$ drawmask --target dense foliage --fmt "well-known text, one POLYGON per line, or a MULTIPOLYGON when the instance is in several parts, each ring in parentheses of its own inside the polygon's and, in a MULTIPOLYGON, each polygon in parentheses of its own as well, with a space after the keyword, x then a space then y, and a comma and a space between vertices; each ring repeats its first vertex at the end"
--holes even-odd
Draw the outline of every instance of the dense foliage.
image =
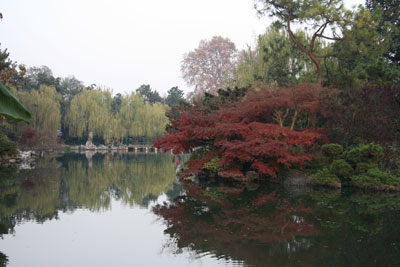
POLYGON ((211 160, 219 159, 217 165, 223 167, 218 175, 243 179, 245 171, 256 170, 263 175, 275 176, 281 167, 300 166, 313 158, 309 151, 314 144, 324 140, 324 134, 315 129, 315 119, 318 112, 322 111, 321 102, 324 91, 318 86, 311 84, 303 84, 286 88, 263 87, 258 91, 254 88, 249 89, 246 97, 240 97, 234 102, 221 102, 216 105, 207 105, 210 101, 185 109, 181 109, 181 115, 172 120, 172 127, 164 138, 158 140, 154 145, 165 150, 173 149, 174 153, 188 152, 194 149, 200 149, 195 153, 198 157, 188 161, 189 167, 184 174, 197 173, 203 169, 205 164, 211 160))
MULTIPOLYGON (((270 84, 275 84, 282 86, 304 82, 311 82, 316 79, 314 64, 308 58, 291 40, 289 36, 284 29, 275 25, 268 27, 264 34, 258 36, 257 42, 255 48, 249 48, 241 52, 238 63, 235 67, 233 84, 240 87, 246 87, 258 82, 270 84)), ((299 30, 293 34, 302 42, 306 42, 311 38, 303 31, 299 30)), ((320 42, 316 42, 314 50, 320 52, 321 50, 328 49, 328 47, 324 48, 320 42)))
POLYGON ((370 190, 385 190, 389 191, 394 190, 398 191, 400 188, 400 180, 388 172, 382 169, 382 160, 384 153, 382 146, 372 143, 368 144, 362 144, 344 149, 341 145, 335 144, 326 144, 322 146, 323 156, 316 160, 313 167, 317 170, 311 177, 313 181, 317 183, 335 186, 339 183, 348 184, 370 190))

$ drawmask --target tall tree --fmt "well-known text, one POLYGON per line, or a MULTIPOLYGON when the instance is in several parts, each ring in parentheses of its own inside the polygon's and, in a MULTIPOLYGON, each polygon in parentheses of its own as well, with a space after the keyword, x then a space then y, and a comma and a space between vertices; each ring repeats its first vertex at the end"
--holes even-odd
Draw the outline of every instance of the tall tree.
MULTIPOLYGON (((250 47, 240 53, 239 60, 234 72, 233 85, 240 87, 246 87, 252 85, 255 81, 282 86, 290 84, 295 84, 301 82, 310 82, 316 77, 314 65, 305 54, 301 52, 291 40, 286 31, 277 25, 272 25, 265 33, 259 36, 254 50, 250 47)), ((303 31, 300 30, 295 33, 296 38, 304 42, 311 38, 303 31)), ((323 49, 322 44, 318 42, 315 49, 319 51, 323 49)))
POLYGON ((137 90, 136 88, 136 93, 140 94, 144 99, 145 101, 151 103, 149 104, 153 104, 157 102, 163 102, 163 100, 162 98, 156 90, 153 91, 149 85, 142 84, 137 90))
POLYGON ((25 78, 26 80, 26 88, 30 90, 33 89, 38 90, 40 86, 40 85, 55 86, 57 85, 57 80, 53 75, 52 71, 49 67, 45 66, 40 66, 42 67, 32 67, 28 68, 25 78))
POLYGON ((61 95, 56 91, 55 87, 51 86, 41 85, 39 90, 25 91, 27 90, 21 90, 18 95, 24 105, 31 111, 32 115, 32 126, 38 135, 44 139, 49 138, 43 141, 55 141, 58 133, 57 130, 60 130, 61 126, 61 120, 60 105, 61 95))
POLYGON ((381 28, 380 23, 382 15, 380 12, 372 12, 364 8, 360 8, 350 14, 351 22, 348 27, 343 29, 343 39, 339 42, 333 44, 335 57, 337 58, 338 68, 336 72, 337 77, 334 78, 335 86, 343 88, 359 88, 364 84, 372 81, 378 85, 400 83, 400 68, 394 64, 390 63, 385 56, 390 52, 391 36, 394 29, 390 23, 381 28))
POLYGON ((343 37, 341 31, 346 24, 349 13, 343 6, 342 0, 306 0, 302 1, 292 0, 255 0, 256 4, 255 7, 261 15, 267 14, 277 19, 277 23, 285 26, 290 38, 303 53, 308 56, 315 66, 317 74, 317 83, 322 85, 322 68, 320 59, 329 55, 318 55, 315 51, 316 39, 339 40, 343 37), (304 27, 310 27, 312 31, 312 36, 307 43, 303 43, 297 38, 292 29, 292 24, 296 23, 304 27), (333 34, 328 35, 328 31, 333 34))
POLYGON ((63 78, 56 78, 57 90, 62 96, 63 100, 67 102, 69 102, 73 97, 75 95, 81 92, 83 92, 82 91, 84 87, 83 83, 74 76, 70 74, 70 76, 63 78))
POLYGON ((179 105, 180 102, 184 100, 184 92, 177 87, 177 86, 173 87, 166 93, 168 94, 166 98, 165 99, 165 104, 169 105, 170 106, 174 106, 179 105))
POLYGON ((114 115, 118 113, 119 113, 121 107, 122 101, 122 95, 119 93, 117 93, 113 98, 111 105, 111 110, 114 115))
POLYGON ((104 91, 97 89, 99 90, 85 90, 73 98, 71 102, 70 110, 66 117, 66 124, 70 136, 81 138, 88 135, 88 132, 93 132, 94 136, 106 139, 116 135, 111 127, 113 126, 111 122, 111 101, 112 99, 110 91, 104 91))
POLYGON ((394 25, 393 31, 391 35, 391 41, 390 48, 386 56, 389 59, 395 64, 400 65, 400 5, 398 1, 392 0, 366 0, 366 9, 373 11, 380 11, 383 13, 379 25, 379 31, 385 31, 385 24, 390 23, 394 25))
POLYGON ((188 96, 192 100, 201 98, 205 92, 216 94, 217 90, 222 88, 226 88, 227 80, 233 77, 233 71, 237 56, 237 50, 235 44, 227 38, 224 38, 220 36, 215 36, 210 40, 201 40, 198 48, 184 55, 184 58, 181 64, 181 72, 186 83, 190 86, 194 86, 194 91, 188 96))

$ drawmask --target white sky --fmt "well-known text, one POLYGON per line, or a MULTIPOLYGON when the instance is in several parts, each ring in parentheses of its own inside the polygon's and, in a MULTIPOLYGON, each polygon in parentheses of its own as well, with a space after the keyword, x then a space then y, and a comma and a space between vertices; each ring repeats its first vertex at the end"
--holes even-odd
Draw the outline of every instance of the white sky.
MULTIPOLYGON (((54 76, 65 77, 72 74, 87 85, 94 83, 109 88, 113 88, 115 93, 131 92, 146 83, 164 95, 172 86, 177 86, 186 92, 191 91, 181 78, 180 65, 184 54, 196 48, 201 40, 217 35, 230 38, 236 45, 238 49, 243 49, 248 45, 253 45, 257 35, 263 33, 270 20, 266 18, 258 19, 253 6, 253 0, 109 0, 0 0, 0 11, 4 17, 0 25, 0 36, 1 49, 7 48, 11 59, 29 67, 45 65, 52 69, 54 76)), ((365 0, 345 0, 347 8, 355 4, 364 4, 365 0)))

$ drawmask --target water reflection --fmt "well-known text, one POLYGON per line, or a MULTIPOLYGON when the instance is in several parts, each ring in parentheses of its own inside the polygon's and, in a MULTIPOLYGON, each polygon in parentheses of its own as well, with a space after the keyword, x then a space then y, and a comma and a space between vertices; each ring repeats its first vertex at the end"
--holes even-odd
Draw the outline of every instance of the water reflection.
POLYGON ((129 206, 138 205, 145 207, 162 193, 180 189, 174 188, 175 174, 175 167, 169 155, 101 154, 92 155, 89 161, 85 155, 67 154, 60 157, 44 157, 39 159, 35 169, 31 170, 19 170, 15 169, 1 170, 0 175, 0 234, 13 233, 14 226, 18 223, 25 220, 33 220, 40 222, 58 218, 58 212, 72 211, 78 208, 88 209, 92 211, 100 211, 110 209, 112 199, 120 200, 123 204, 129 206))
MULTIPOLYGON (((39 228, 25 233, 26 239, 44 256, 47 243, 57 247, 57 242, 63 243, 69 251, 77 246, 67 237, 77 231, 76 238, 86 247, 95 246, 95 240, 100 236, 108 238, 91 254, 93 258, 106 259, 124 257, 130 263, 133 251, 140 253, 142 262, 159 260, 155 266, 166 265, 176 266, 199 265, 196 259, 205 260, 211 265, 240 266, 400 266, 400 249, 398 238, 400 234, 400 195, 374 194, 355 192, 337 192, 294 188, 268 185, 239 188, 198 184, 191 181, 175 182, 175 164, 170 155, 105 154, 70 154, 40 158, 34 170, 9 169, 0 171, 0 235, 14 233, 16 225, 22 222, 31 221, 42 223, 53 219, 59 227, 45 228, 39 237, 43 244, 36 242, 37 238, 29 239, 28 233, 36 233, 39 228), (155 215, 145 209, 163 193, 167 203, 156 206, 153 210, 164 224, 151 224, 155 215), (170 253, 190 255, 189 261, 168 261, 170 253), (154 253, 152 249, 159 246, 165 240, 162 251, 154 253), (101 226, 99 231, 92 230, 92 225, 101 226), (103 250, 105 244, 111 244, 108 250, 103 250), (110 226, 115 226, 108 236, 110 226), (127 250, 126 254, 115 253, 127 250), (51 236, 58 236, 54 241, 51 236)), ((11 264, 24 256, 20 251, 29 251, 19 243, 13 251, 9 238, 5 253, 9 256, 11 264)), ((8 257, 0 252, 0 267, 6 264, 8 257)), ((55 263, 63 253, 62 249, 53 253, 55 263)), ((81 263, 88 257, 82 248, 81 263)), ((75 251, 74 257, 81 252, 80 248, 75 251)), ((63 266, 77 266, 67 262, 63 266)), ((33 259, 26 256, 25 263, 33 259)))
POLYGON ((188 195, 176 198, 172 203, 165 203, 154 208, 154 212, 163 218, 167 226, 165 233, 169 238, 165 245, 166 249, 176 254, 189 250, 196 254, 212 254, 217 257, 244 263, 250 266, 400 266, 400 257, 398 239, 400 235, 400 195, 370 194, 351 192, 333 192, 309 191, 295 197, 291 193, 281 188, 263 188, 250 192, 245 189, 229 189, 222 187, 213 187, 203 186, 186 180, 183 185, 188 195))

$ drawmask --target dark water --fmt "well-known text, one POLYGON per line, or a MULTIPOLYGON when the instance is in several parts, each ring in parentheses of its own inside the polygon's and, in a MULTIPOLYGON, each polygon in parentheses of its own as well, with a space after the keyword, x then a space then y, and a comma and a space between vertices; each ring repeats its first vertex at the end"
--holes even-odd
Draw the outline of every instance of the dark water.
POLYGON ((35 168, 31 170, 0 170, 0 266, 226 266, 400 266, 400 196, 392 194, 367 194, 359 192, 318 191, 305 188, 273 186, 254 186, 243 188, 203 185, 188 181, 178 184, 175 177, 175 164, 171 155, 97 154, 89 159, 84 155, 67 154, 40 158, 35 168))

